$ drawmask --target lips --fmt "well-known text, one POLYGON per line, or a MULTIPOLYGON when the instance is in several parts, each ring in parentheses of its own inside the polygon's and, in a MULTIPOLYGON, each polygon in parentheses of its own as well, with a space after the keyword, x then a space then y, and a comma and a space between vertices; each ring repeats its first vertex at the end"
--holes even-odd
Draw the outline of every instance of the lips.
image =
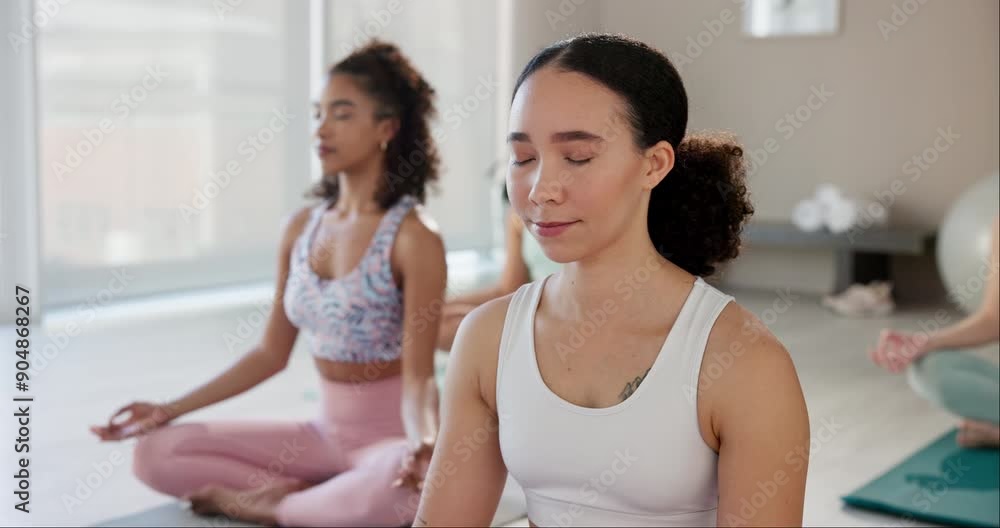
POLYGON ((321 146, 317 148, 318 155, 321 157, 324 157, 328 155, 336 152, 336 150, 330 147, 321 146))
POLYGON ((566 222, 534 222, 535 231, 539 236, 546 237, 554 237, 561 234, 579 221, 570 221, 566 222))

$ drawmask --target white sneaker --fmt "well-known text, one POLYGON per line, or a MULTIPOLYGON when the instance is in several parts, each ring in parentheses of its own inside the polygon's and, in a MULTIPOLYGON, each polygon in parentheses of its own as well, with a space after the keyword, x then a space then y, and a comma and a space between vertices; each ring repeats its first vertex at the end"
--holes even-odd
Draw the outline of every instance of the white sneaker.
POLYGON ((881 317, 893 313, 895 306, 891 296, 892 283, 883 281, 874 281, 866 285, 856 284, 852 285, 839 294, 823 296, 822 305, 841 315, 853 317, 881 317))

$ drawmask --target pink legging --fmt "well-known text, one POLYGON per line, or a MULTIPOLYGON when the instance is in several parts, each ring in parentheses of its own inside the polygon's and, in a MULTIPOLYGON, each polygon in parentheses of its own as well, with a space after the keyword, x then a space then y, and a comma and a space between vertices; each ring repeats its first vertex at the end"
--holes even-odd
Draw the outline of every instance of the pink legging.
POLYGON ((206 485, 217 485, 244 490, 253 490, 283 479, 297 479, 315 483, 312 487, 286 496, 277 507, 277 519, 282 526, 402 526, 411 524, 420 495, 407 487, 391 488, 405 455, 406 443, 400 413, 401 377, 395 376, 369 383, 338 383, 323 381, 321 417, 308 422, 235 422, 186 423, 167 426, 141 438, 135 448, 134 471, 138 478, 156 490, 179 498, 206 485))

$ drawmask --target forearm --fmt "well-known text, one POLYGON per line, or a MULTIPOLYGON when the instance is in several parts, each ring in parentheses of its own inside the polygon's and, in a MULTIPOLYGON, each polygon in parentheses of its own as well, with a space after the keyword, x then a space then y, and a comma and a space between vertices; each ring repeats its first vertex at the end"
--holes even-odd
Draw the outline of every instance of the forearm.
POLYGON ((401 413, 408 442, 412 447, 424 442, 432 443, 436 440, 439 424, 438 391, 434 376, 432 374, 421 378, 418 378, 405 382, 401 405, 401 413))
POLYGON ((995 315, 980 311, 949 327, 928 334, 927 350, 932 351, 941 349, 962 348, 973 347, 991 343, 1000 339, 1000 323, 995 315))
POLYGON ((221 374, 181 397, 167 404, 167 408, 171 418, 176 418, 182 415, 227 399, 242 393, 257 385, 280 371, 284 367, 256 349, 247 354, 221 374))

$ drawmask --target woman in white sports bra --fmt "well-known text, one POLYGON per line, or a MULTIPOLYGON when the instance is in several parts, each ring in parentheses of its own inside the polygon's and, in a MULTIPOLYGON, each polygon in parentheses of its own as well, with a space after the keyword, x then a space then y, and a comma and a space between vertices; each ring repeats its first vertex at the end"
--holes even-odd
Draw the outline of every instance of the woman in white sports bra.
POLYGON ((801 525, 810 439, 808 416, 798 378, 788 352, 753 315, 701 279, 738 254, 741 228, 751 214, 741 147, 727 135, 687 135, 687 97, 679 74, 665 55, 640 42, 622 36, 586 35, 550 45, 530 61, 515 84, 509 127, 511 160, 507 183, 512 206, 549 258, 562 264, 560 271, 474 309, 460 325, 449 362, 440 428, 414 526, 484 526, 490 523, 508 473, 524 488, 532 526, 612 526, 801 525))

